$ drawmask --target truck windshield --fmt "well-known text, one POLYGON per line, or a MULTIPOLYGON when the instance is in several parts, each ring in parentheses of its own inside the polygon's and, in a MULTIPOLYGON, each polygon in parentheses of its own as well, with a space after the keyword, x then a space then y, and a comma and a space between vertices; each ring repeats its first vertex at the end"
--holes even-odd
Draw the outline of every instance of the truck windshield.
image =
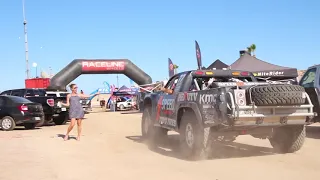
MULTIPOLYGON (((57 93, 47 93, 47 96, 53 97, 57 97, 57 93)), ((59 97, 66 97, 68 94, 69 93, 59 93, 59 97)))
POLYGON ((10 99, 15 103, 33 103, 29 100, 21 97, 16 96, 11 96, 10 99))

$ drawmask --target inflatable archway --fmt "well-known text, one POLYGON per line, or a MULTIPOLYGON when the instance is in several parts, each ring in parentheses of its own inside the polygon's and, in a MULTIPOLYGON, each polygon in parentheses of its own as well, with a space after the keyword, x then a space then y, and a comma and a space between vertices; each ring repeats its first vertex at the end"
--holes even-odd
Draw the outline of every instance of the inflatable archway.
POLYGON ((70 63, 63 69, 50 79, 50 86, 46 89, 55 90, 59 90, 63 91, 66 90, 66 86, 75 79, 82 74, 124 74, 135 82, 139 85, 148 84, 152 83, 152 78, 129 60, 127 59, 75 59, 70 63))

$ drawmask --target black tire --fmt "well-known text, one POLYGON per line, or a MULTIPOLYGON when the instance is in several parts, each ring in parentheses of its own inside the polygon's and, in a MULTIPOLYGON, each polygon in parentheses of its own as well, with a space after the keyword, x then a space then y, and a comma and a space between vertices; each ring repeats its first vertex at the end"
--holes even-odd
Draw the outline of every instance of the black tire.
POLYGON ((37 125, 37 123, 27 123, 25 124, 24 125, 25 129, 29 130, 30 129, 35 129, 35 128, 37 125))
POLYGON ((212 151, 211 150, 212 142, 210 136, 210 128, 204 128, 200 125, 195 116, 193 113, 186 112, 182 115, 181 120, 181 122, 179 130, 180 136, 180 149, 184 159, 185 158, 191 160, 202 160, 206 159, 210 156, 212 151), (190 140, 188 136, 192 136, 193 142, 189 141, 190 140))
POLYGON ((167 135, 168 130, 163 128, 154 126, 154 122, 151 118, 151 108, 149 108, 151 107, 145 108, 142 116, 141 127, 143 141, 144 139, 148 144, 150 146, 154 146, 160 141, 164 139, 167 135))
POLYGON ((66 115, 60 115, 57 117, 53 117, 53 121, 55 124, 56 125, 62 125, 66 124, 66 123, 68 120, 68 116, 66 115))
POLYGON ((119 106, 120 110, 124 110, 125 109, 124 105, 120 104, 122 105, 119 106))
POLYGON ((285 105, 300 105, 305 103, 305 98, 303 94, 305 90, 302 86, 296 85, 265 85, 263 86, 258 86, 251 88, 251 93, 252 101, 258 106, 271 106, 280 105, 278 106, 285 105))
POLYGON ((269 139, 270 143, 277 152, 284 153, 292 153, 297 151, 300 150, 304 143, 306 135, 306 129, 304 125, 298 125, 293 126, 289 126, 277 128, 274 132, 273 136, 269 139))
POLYGON ((36 127, 42 127, 45 123, 45 117, 43 116, 40 121, 41 122, 36 123, 36 127))
POLYGON ((3 131, 12 131, 16 126, 15 120, 11 117, 10 116, 7 116, 3 117, 0 121, 0 126, 3 131))

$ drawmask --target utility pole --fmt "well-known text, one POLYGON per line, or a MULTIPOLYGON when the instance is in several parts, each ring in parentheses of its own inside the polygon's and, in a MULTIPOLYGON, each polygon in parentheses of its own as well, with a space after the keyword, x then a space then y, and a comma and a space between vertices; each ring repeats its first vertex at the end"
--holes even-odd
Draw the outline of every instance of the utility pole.
POLYGON ((52 78, 52 69, 53 68, 49 67, 49 77, 52 78))
POLYGON ((25 53, 26 69, 26 77, 28 80, 30 76, 29 75, 29 64, 28 60, 29 62, 28 57, 28 46, 27 31, 27 23, 25 13, 25 0, 22 0, 23 10, 23 18, 24 32, 25 48, 25 53))
POLYGON ((117 73, 117 88, 119 88, 119 78, 117 73))

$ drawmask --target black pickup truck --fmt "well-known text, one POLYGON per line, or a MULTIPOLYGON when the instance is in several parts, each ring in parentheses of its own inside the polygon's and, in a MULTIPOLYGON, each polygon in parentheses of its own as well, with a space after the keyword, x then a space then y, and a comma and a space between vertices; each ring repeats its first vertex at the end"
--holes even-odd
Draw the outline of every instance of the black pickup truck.
POLYGON ((143 106, 144 106, 141 126, 143 138, 147 140, 148 144, 153 146, 157 145, 158 140, 165 140, 165 137, 170 130, 178 132, 180 135, 181 154, 186 158, 199 159, 207 158, 211 153, 215 143, 220 143, 234 141, 237 136, 248 134, 254 137, 264 139, 268 139, 273 147, 280 152, 287 153, 294 152, 300 149, 303 145, 306 133, 305 129, 305 125, 312 124, 311 119, 317 114, 313 112, 313 105, 308 95, 302 86, 286 84, 270 84, 266 82, 257 82, 252 73, 244 71, 226 70, 197 70, 183 72, 173 75, 161 91, 150 93, 144 97, 143 106))
MULTIPOLYGON (((35 102, 41 104, 43 108, 44 114, 44 121, 43 123, 39 123, 38 126, 41 126, 48 123, 53 122, 57 125, 61 125, 66 123, 68 119, 68 112, 67 114, 68 109, 66 108, 60 107, 57 105, 57 101, 55 97, 51 97, 46 95, 46 91, 43 89, 30 89, 26 88, 24 89, 15 89, 3 91, 0 95, 7 95, 23 97, 33 102, 35 102)), ((58 99, 60 100, 59 101, 63 100, 62 97, 58 99)))

